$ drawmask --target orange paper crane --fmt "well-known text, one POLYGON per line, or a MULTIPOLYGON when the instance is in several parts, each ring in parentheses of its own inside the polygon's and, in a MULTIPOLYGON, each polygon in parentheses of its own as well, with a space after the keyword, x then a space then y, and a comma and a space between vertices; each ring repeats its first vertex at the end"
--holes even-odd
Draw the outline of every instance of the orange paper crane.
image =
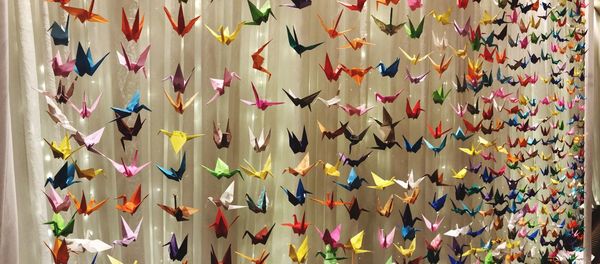
POLYGON ((348 44, 341 47, 338 49, 343 49, 352 48, 353 50, 357 50, 361 48, 365 45, 375 45, 375 44, 367 42, 366 37, 359 38, 355 38, 351 40, 345 35, 344 36, 344 37, 348 43, 348 44))
POLYGON ((359 68, 348 68, 344 65, 342 65, 342 70, 354 80, 357 85, 361 85, 362 81, 364 77, 373 67, 371 66, 368 67, 363 69, 359 68))
POLYGON ((263 248, 263 250, 260 256, 256 258, 255 258, 248 256, 236 251, 235 253, 239 255, 241 257, 255 264, 264 264, 266 263, 266 259, 269 257, 270 253, 267 253, 263 248))
POLYGON ((127 213, 130 213, 132 216, 137 211, 142 202, 146 199, 148 195, 144 196, 144 198, 141 198, 141 184, 138 184, 138 185, 136 189, 128 202, 127 197, 126 195, 121 195, 115 199, 122 199, 122 204, 117 204, 116 207, 117 209, 127 213))
POLYGON ((95 0, 92 0, 88 9, 78 8, 67 6, 62 5, 61 7, 69 14, 74 16, 78 19, 83 23, 87 21, 92 22, 107 23, 108 21, 107 19, 99 15, 92 12, 95 2, 95 0))
POLYGON ((164 6, 163 9, 168 19, 172 26, 173 30, 177 32, 181 37, 183 37, 189 32, 190 32, 196 22, 202 16, 198 16, 190 20, 187 24, 186 26, 185 22, 185 18, 183 12, 182 4, 180 3, 177 23, 173 20, 172 16, 168 9, 164 6))
POLYGON ((130 26, 128 19, 125 12, 124 8, 122 8, 122 31, 125 37, 128 41, 132 40, 136 42, 138 41, 141 34, 144 22, 144 17, 143 15, 140 21, 139 9, 139 7, 137 11, 132 25, 130 26))
POLYGON ((446 62, 445 59, 445 55, 443 55, 441 60, 439 64, 436 64, 430 56, 429 59, 431 62, 436 72, 438 72, 440 76, 448 69, 450 64, 452 60, 452 55, 446 62))
POLYGON ((213 224, 212 223, 209 227, 214 229, 216 237, 218 238, 222 237, 227 238, 229 229, 236 221, 239 217, 237 215, 230 225, 225 216, 221 210, 219 206, 218 209, 216 217, 216 218, 213 224))
POLYGON ((69 253, 66 242, 57 238, 55 238, 53 248, 50 248, 44 241, 44 243, 51 253, 55 264, 68 264, 69 257, 69 253))
POLYGON ((188 221, 190 217, 194 214, 199 211, 197 208, 194 208, 186 206, 178 206, 177 203, 177 196, 173 194, 174 200, 174 207, 170 207, 166 205, 162 204, 157 204, 159 207, 172 216, 175 217, 178 222, 183 221, 188 221))
POLYGON ((261 54, 262 52, 271 41, 270 39, 269 41, 262 45, 258 50, 253 53, 252 53, 251 57, 253 61, 253 65, 252 67, 257 70, 263 72, 267 74, 269 79, 270 79, 272 74, 265 68, 263 66, 265 59, 261 54))
POLYGON ((377 211, 381 216, 388 217, 391 215, 393 209, 393 205, 394 197, 395 196, 391 195, 390 196, 386 202, 383 206, 380 206, 380 201, 378 196, 377 199, 377 211))
POLYGON ((167 93, 166 89, 165 87, 164 92, 164 93, 167 98, 169 102, 173 107, 176 112, 180 114, 183 114, 186 108, 193 102, 195 98, 199 93, 200 92, 197 92, 185 102, 184 103, 183 94, 179 92, 175 93, 177 94, 175 100, 167 93))
POLYGON ((327 33, 330 38, 333 39, 350 31, 352 30, 350 29, 341 31, 337 31, 337 28, 343 12, 343 10, 341 10, 334 23, 333 27, 327 27, 324 22, 322 18, 318 15, 317 15, 321 26, 327 33))
POLYGON ((90 199, 89 204, 86 200, 86 198, 84 193, 82 190, 82 194, 81 201, 78 201, 76 197, 72 194, 70 192, 68 193, 69 197, 73 200, 74 203, 78 213, 84 215, 89 215, 100 208, 101 207, 106 203, 108 199, 105 199, 100 202, 97 203, 94 199, 90 199))
POLYGON ((333 192, 329 193, 326 193, 326 199, 324 200, 322 200, 310 197, 308 198, 318 203, 327 207, 331 210, 333 210, 336 206, 345 205, 343 204, 349 205, 349 203, 348 202, 338 201, 335 200, 335 193, 333 192))

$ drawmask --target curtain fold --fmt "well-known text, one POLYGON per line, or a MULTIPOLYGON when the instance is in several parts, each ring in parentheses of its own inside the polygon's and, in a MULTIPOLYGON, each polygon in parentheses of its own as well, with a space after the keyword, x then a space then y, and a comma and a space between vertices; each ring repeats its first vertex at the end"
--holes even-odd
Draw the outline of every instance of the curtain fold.
POLYGON ((2 235, 0 239, 0 253, 3 262, 10 263, 19 263, 19 232, 22 228, 19 224, 16 187, 15 182, 17 180, 13 163, 13 150, 11 124, 11 104, 9 89, 9 39, 8 35, 9 29, 8 1, 1 1, 0 4, 0 101, 0 145, 3 149, 2 153, 3 157, 0 162, 0 232, 2 235))

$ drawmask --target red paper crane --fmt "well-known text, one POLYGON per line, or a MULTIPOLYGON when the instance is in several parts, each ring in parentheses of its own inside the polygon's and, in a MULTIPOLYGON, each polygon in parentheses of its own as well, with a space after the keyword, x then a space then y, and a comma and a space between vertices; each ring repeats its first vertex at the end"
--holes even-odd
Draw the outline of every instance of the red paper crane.
POLYGON ((327 78, 330 82, 333 81, 337 81, 342 73, 343 69, 341 65, 338 65, 334 70, 329 57, 327 53, 326 52, 325 62, 324 66, 320 65, 321 68, 324 72, 327 78))
POLYGON ((140 21, 139 9, 139 7, 137 11, 132 25, 130 26, 128 19, 125 12, 124 8, 122 8, 122 31, 125 37, 128 41, 132 40, 136 42, 138 41, 141 34, 144 22, 144 17, 143 15, 140 21))
POLYGON ((214 229, 216 237, 218 238, 222 237, 227 238, 229 229, 235 222, 239 217, 240 216, 236 216, 234 220, 229 224, 225 216, 219 206, 217 213, 216 218, 214 223, 209 226, 210 227, 214 229))
POLYGON ((294 233, 300 235, 304 235, 309 225, 309 223, 306 223, 305 220, 305 214, 304 212, 301 222, 298 222, 297 217, 295 214, 293 215, 294 221, 294 223, 285 223, 281 225, 291 227, 294 233))
POLYGON ((261 244, 265 245, 275 225, 274 223, 269 230, 266 226, 260 230, 255 234, 253 234, 246 230, 242 238, 242 239, 246 237, 247 234, 250 238, 253 245, 260 244, 261 244))
POLYGON ((409 99, 407 97, 406 102, 406 111, 407 117, 412 119, 416 119, 419 117, 420 113, 425 111, 425 110, 421 108, 420 100, 417 101, 414 107, 412 107, 411 108, 409 99))
POLYGON ((180 3, 177 23, 173 20, 172 16, 168 9, 164 6, 163 9, 168 19, 172 26, 173 30, 177 32, 181 37, 183 37, 189 32, 190 32, 197 20, 200 19, 200 15, 190 20, 187 24, 186 26, 185 22, 185 18, 183 13, 182 4, 180 3))
POLYGON ((428 123, 427 127, 428 126, 429 133, 436 139, 440 138, 445 134, 451 130, 453 128, 448 129, 444 131, 443 130, 441 121, 440 121, 435 129, 430 126, 428 123))

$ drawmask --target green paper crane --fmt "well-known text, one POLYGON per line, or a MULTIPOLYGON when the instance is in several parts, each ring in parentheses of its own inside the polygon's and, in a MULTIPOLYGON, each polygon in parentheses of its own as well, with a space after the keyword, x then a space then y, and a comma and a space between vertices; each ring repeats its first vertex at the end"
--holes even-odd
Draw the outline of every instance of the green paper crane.
POLYGON ((51 225, 52 233, 53 231, 54 236, 58 237, 62 236, 65 237, 73 233, 74 227, 74 218, 75 214, 73 214, 73 215, 68 223, 65 223, 64 219, 63 218, 60 214, 56 213, 57 214, 54 214, 51 220, 43 224, 50 225, 51 225))
POLYGON ((326 264, 337 264, 339 260, 343 260, 347 258, 343 257, 337 257, 336 252, 338 250, 333 249, 330 244, 326 245, 324 252, 319 251, 316 255, 320 256, 324 259, 323 263, 326 264))
POLYGON ((421 35, 423 31, 425 15, 421 20, 416 29, 414 26, 414 25, 410 19, 409 17, 408 20, 408 24, 406 24, 404 25, 405 29, 406 32, 409 37, 415 39, 420 38, 421 35))
POLYGON ((239 174, 242 179, 244 180, 243 175, 242 175, 240 170, 239 169, 231 170, 230 169, 228 165, 222 160, 218 157, 215 167, 215 169, 213 170, 203 165, 201 166, 204 168, 208 171, 215 177, 218 179, 220 179, 224 177, 226 178, 230 178, 234 176, 235 174, 239 174))
POLYGON ((322 42, 311 45, 305 46, 299 43, 299 42, 294 26, 293 29, 293 36, 288 26, 286 26, 289 45, 293 48, 296 53, 301 56, 304 52, 311 50, 319 46, 325 42, 322 42))
POLYGON ((446 94, 444 91, 444 85, 441 85, 438 89, 434 91, 432 95, 434 103, 442 105, 452 90, 449 90, 446 94))
POLYGON ((273 16, 276 20, 276 18, 272 10, 270 5, 270 1, 266 1, 260 9, 254 4, 248 0, 248 3, 252 18, 252 21, 246 22, 244 23, 247 25, 259 25, 268 21, 269 15, 273 16))

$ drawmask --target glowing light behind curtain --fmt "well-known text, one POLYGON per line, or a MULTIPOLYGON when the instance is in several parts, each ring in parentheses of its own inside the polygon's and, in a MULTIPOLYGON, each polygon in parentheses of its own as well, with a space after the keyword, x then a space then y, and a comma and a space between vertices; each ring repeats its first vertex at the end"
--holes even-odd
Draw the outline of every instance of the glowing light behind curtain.
MULTIPOLYGON (((303 240, 279 224, 292 221, 292 214, 302 215, 305 211, 309 223, 310 255, 323 247, 313 227, 332 228, 340 222, 343 227, 342 241, 366 228, 364 246, 374 252, 358 257, 360 263, 378 263, 391 254, 397 255, 394 249, 382 250, 377 245, 376 229, 383 228, 387 231, 400 222, 398 210, 404 210, 404 204, 396 199, 393 216, 385 219, 374 212, 377 196, 384 200, 392 193, 400 193, 396 187, 380 192, 363 189, 356 193, 361 205, 372 211, 353 222, 342 207, 332 211, 309 201, 304 207, 291 207, 279 187, 295 188, 298 179, 288 174, 280 175, 283 168, 297 164, 303 155, 292 155, 287 146, 286 127, 297 133, 306 125, 310 143, 308 147, 312 161, 323 160, 334 163, 338 152, 347 153, 347 140, 321 141, 316 121, 333 128, 340 121, 349 120, 351 128, 358 131, 372 125, 366 141, 353 149, 353 156, 368 152, 377 126, 368 117, 381 118, 382 108, 375 102, 373 91, 389 94, 399 89, 406 89, 396 103, 385 106, 396 120, 404 116, 404 98, 409 97, 412 103, 421 99, 427 111, 418 120, 402 121, 396 130, 397 138, 404 134, 411 142, 426 134, 426 125, 442 121, 445 127, 457 127, 463 122, 448 110, 450 104, 474 102, 472 93, 459 94, 453 91, 443 107, 433 104, 429 95, 444 82, 450 90, 455 74, 465 74, 466 62, 455 58, 441 81, 433 71, 423 84, 411 85, 401 77, 408 64, 396 47, 401 46, 411 53, 433 50, 431 31, 442 37, 444 30, 451 45, 462 48, 466 39, 458 38, 450 26, 442 26, 430 18, 426 18, 424 35, 418 40, 409 40, 403 31, 391 38, 376 29, 370 15, 384 19, 389 16, 389 7, 376 8, 372 0, 361 14, 345 10, 339 28, 353 28, 349 36, 364 36, 377 45, 357 51, 337 49, 346 43, 344 39, 329 40, 317 22, 317 13, 327 22, 334 18, 342 8, 336 1, 314 1, 312 6, 301 11, 278 7, 279 1, 271 1, 277 18, 259 27, 246 26, 231 46, 223 47, 204 29, 204 24, 214 28, 222 24, 231 27, 251 16, 244 1, 191 1, 183 7, 186 18, 203 15, 192 32, 182 40, 172 30, 162 10, 163 2, 98 0, 95 10, 111 21, 108 25, 71 22, 70 48, 58 47, 62 54, 74 54, 78 40, 86 47, 90 44, 95 57, 112 52, 94 77, 79 78, 73 98, 80 99, 83 91, 93 98, 102 90, 103 97, 91 120, 75 122, 76 127, 87 133, 107 125, 100 149, 114 159, 131 156, 135 145, 128 144, 127 153, 123 153, 113 124, 105 124, 113 117, 109 106, 123 106, 136 88, 142 91, 142 100, 154 111, 141 115, 148 120, 135 142, 140 151, 140 160, 176 167, 181 157, 174 155, 165 137, 155 133, 161 128, 208 134, 186 145, 189 171, 181 184, 168 181, 152 167, 132 179, 125 179, 114 171, 107 160, 80 152, 77 157, 82 167, 102 167, 106 173, 91 182, 76 185, 69 189, 75 195, 83 189, 99 199, 115 197, 120 194, 130 194, 139 182, 149 197, 134 217, 116 212, 113 199, 100 212, 87 217, 78 217, 74 237, 82 237, 86 229, 94 230, 94 238, 111 241, 120 237, 119 214, 132 223, 144 218, 140 239, 127 248, 116 247, 109 253, 129 264, 136 258, 143 263, 157 263, 168 259, 166 248, 161 247, 173 231, 180 237, 190 233, 188 257, 193 264, 208 261, 211 243, 220 256, 232 242, 232 249, 248 254, 260 254, 262 247, 253 247, 241 237, 244 230, 256 231, 266 225, 278 223, 266 248, 271 254, 269 263, 288 263, 287 243, 298 244, 303 240), (245 158, 254 165, 262 165, 270 152, 273 156, 275 177, 264 182, 246 177, 246 181, 236 178, 236 203, 243 204, 244 193, 256 197, 264 185, 273 204, 266 215, 255 215, 246 210, 226 212, 228 218, 240 215, 227 240, 217 240, 207 226, 214 221, 216 209, 205 198, 209 196, 219 196, 230 181, 218 181, 204 171, 199 165, 213 166, 218 156, 236 168, 245 158), (395 79, 382 78, 375 70, 371 72, 360 87, 344 74, 337 83, 328 83, 318 65, 323 63, 327 51, 333 63, 339 62, 352 67, 367 67, 381 61, 387 64, 401 56, 400 72, 395 79), (342 102, 356 105, 367 103, 378 107, 362 117, 347 117, 342 111, 329 109, 316 101, 311 112, 292 107, 282 92, 282 87, 303 96, 321 89, 322 98, 331 98, 339 87, 342 102), (200 91, 201 95, 183 116, 176 114, 164 97, 162 77, 172 74, 179 62, 186 74, 195 69, 187 95, 200 91), (120 42, 135 56, 148 44, 152 44, 147 68, 149 77, 129 74, 118 64, 115 53, 120 42), (126 43, 120 32, 121 6, 132 17, 138 6, 145 19, 143 35, 139 43, 126 43), (205 103, 213 94, 208 78, 221 78, 224 66, 239 73, 243 78, 214 103, 205 107, 205 103), (183 204, 201 209, 189 222, 177 223, 154 204, 159 203, 171 204, 174 192, 183 204), (230 149, 216 150, 210 137, 213 120, 224 126, 229 118, 234 136, 230 149), (250 81, 255 83, 263 97, 288 103, 263 112, 241 104, 238 99, 252 98, 250 81), (301 41, 309 43, 328 41, 322 46, 299 57, 288 45, 284 25, 295 26, 301 41), (263 128, 274 131, 267 152, 256 154, 248 143, 248 125, 256 135, 263 128), (266 57, 266 68, 274 72, 271 80, 251 67, 250 54, 270 39, 274 39, 262 55, 266 57)), ((56 172, 63 162, 51 159, 40 137, 56 140, 64 135, 43 113, 45 105, 39 106, 39 95, 30 88, 38 86, 53 90, 57 82, 48 67, 50 58, 56 51, 45 31, 53 20, 64 23, 66 16, 56 5, 36 0, 10 2, 10 22, 18 28, 10 31, 10 38, 20 40, 11 46, 11 58, 20 78, 11 79, 10 92, 15 104, 12 110, 19 118, 13 119, 13 135, 26 135, 15 139, 15 168, 23 174, 18 181, 19 230, 27 239, 21 239, 19 256, 22 263, 49 263, 49 254, 39 241, 52 241, 43 223, 52 216, 39 189, 45 177, 56 172)), ((366 163, 357 169, 359 175, 370 180, 370 170, 384 177, 395 176, 403 180, 411 169, 418 177, 439 168, 450 182, 451 169, 461 169, 467 162, 466 155, 457 155, 456 147, 468 145, 449 139, 447 149, 435 158, 426 148, 414 155, 398 149, 373 153, 366 163)), ((457 10, 453 1, 425 1, 423 8, 408 15, 415 22, 432 9, 442 11, 454 6, 453 18, 463 24, 470 16, 473 22, 479 21, 481 10, 498 11, 492 3, 470 4, 466 10, 457 10)), ((352 194, 332 185, 331 179, 317 171, 302 179, 307 189, 320 199, 334 189, 338 198, 349 200, 352 194)), ((433 215, 427 204, 434 192, 453 194, 451 189, 422 188, 420 198, 411 208, 414 215, 433 215)), ((454 224, 467 225, 472 219, 451 213, 449 204, 440 212, 446 217, 441 231, 449 230, 454 224)), ((394 21, 405 21, 408 11, 403 3, 394 8, 394 21)), ((432 65, 425 61, 409 68, 413 74, 429 71, 432 65)), ((522 93, 541 98, 552 88, 538 89, 526 88, 522 93)), ((526 68, 524 73, 551 72, 550 64, 526 68)), ((71 257, 79 263, 87 263, 92 259, 88 253, 71 257)), ((431 240, 435 234, 420 231, 416 241, 431 240)), ((167 8, 173 11, 178 7, 176 1, 165 1, 167 8)), ((71 120, 79 120, 75 112, 65 109, 71 120)), ((344 166, 341 178, 335 180, 344 181, 349 169, 344 166)), ((419 246, 414 256, 424 255, 425 249, 419 246)), ((80 1, 76 6, 87 6, 90 1, 80 1)), ((493 137, 506 138, 506 130, 493 137)), ((482 31, 490 33, 490 26, 482 26, 482 31)), ((478 199, 466 203, 473 206, 478 199)), ((565 111, 561 116, 572 114, 565 111)))

